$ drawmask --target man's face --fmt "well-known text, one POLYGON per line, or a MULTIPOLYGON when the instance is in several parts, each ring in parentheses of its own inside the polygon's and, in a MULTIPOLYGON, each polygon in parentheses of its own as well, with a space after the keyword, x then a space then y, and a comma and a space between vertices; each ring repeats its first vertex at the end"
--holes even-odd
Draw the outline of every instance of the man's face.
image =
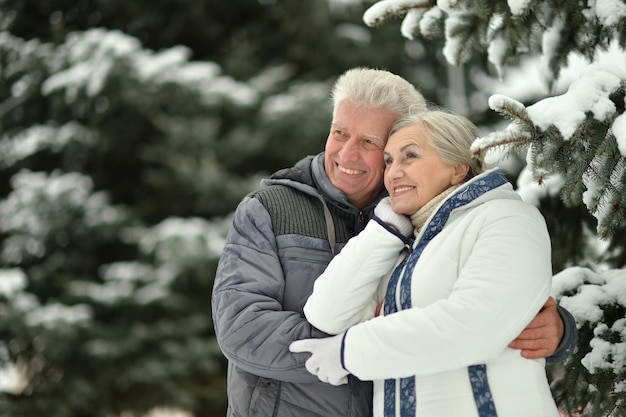
POLYGON ((384 167, 383 158, 383 151, 389 131, 397 119, 397 114, 389 110, 378 109, 355 105, 351 100, 345 99, 338 105, 326 144, 325 151, 325 170, 333 185, 344 193, 352 204, 361 209, 370 204, 381 191, 383 184, 384 167))

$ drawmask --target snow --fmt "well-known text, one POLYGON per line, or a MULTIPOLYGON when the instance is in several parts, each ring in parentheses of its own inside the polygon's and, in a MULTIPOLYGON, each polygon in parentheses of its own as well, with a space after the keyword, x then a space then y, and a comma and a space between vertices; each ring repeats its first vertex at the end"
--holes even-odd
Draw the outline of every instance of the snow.
POLYGON ((620 0, 596 0, 595 5, 595 14, 601 23, 605 26, 610 27, 618 24, 626 19, 626 4, 620 0))
POLYGON ((55 153, 62 151, 65 146, 70 142, 75 141, 84 145, 90 145, 95 143, 92 133, 75 121, 71 121, 61 126, 43 125, 35 125, 21 131, 14 136, 6 135, 0 139, 0 167, 7 167, 42 150, 49 150, 55 153))
MULTIPOLYGON (((606 122, 615 117, 610 129, 616 140, 618 149, 621 155, 626 155, 626 116, 615 114, 618 110, 611 97, 626 81, 626 55, 623 50, 613 47, 599 63, 587 65, 580 59, 567 69, 567 79, 574 79, 565 93, 544 99, 526 108, 527 116, 533 124, 545 131, 552 126, 556 127, 565 140, 570 140, 587 120, 588 114, 602 122, 606 122)), ((598 178, 593 174, 594 170, 600 172, 605 160, 609 156, 599 154, 591 163, 590 168, 581 179, 585 187, 582 197, 582 201, 599 221, 598 225, 599 231, 612 218, 614 206, 610 203, 614 197, 612 189, 621 189, 620 183, 625 167, 624 161, 616 165, 611 174, 609 187, 598 183, 598 178)), ((558 193, 558 187, 563 184, 563 179, 549 178, 555 174, 549 171, 542 175, 544 183, 541 187, 532 183, 532 176, 527 172, 530 164, 520 178, 518 189, 524 200, 537 205, 540 198, 548 194, 558 193)), ((537 84, 530 65, 524 65, 511 80, 499 83, 500 89, 523 96, 541 95, 532 87, 537 84), (514 84, 519 87, 508 88, 514 84)), ((503 94, 493 94, 488 101, 490 108, 497 110, 505 107, 520 108, 513 113, 523 114, 523 104, 503 94)), ((484 136, 473 146, 473 150, 499 143, 505 131, 484 136)), ((527 133, 523 130, 517 129, 515 124, 511 124, 506 128, 519 137, 527 133)), ((483 78, 477 80, 487 87, 495 85, 495 81, 483 78)))
POLYGON ((543 83, 546 84, 552 79, 552 72, 548 64, 554 59, 555 51, 558 50, 564 23, 561 18, 557 17, 554 21, 552 26, 548 27, 545 31, 542 37, 542 54, 540 60, 540 76, 543 77, 543 83))
POLYGON ((191 52, 187 47, 177 46, 158 52, 143 49, 137 39, 118 31, 107 31, 103 29, 91 29, 84 32, 71 33, 66 44, 59 48, 57 60, 63 58, 67 60, 67 68, 55 72, 42 83, 42 93, 46 95, 64 91, 66 103, 73 103, 83 90, 89 97, 96 97, 101 94, 109 78, 117 71, 127 71, 137 77, 139 81, 147 85, 173 83, 186 87, 201 94, 206 104, 217 104, 224 99, 229 100, 243 106, 255 103, 258 99, 257 92, 244 83, 237 82, 230 77, 221 75, 221 68, 214 62, 188 62, 191 52))
POLYGON ((592 374, 606 370, 613 370, 616 374, 626 369, 626 319, 619 319, 609 328, 605 323, 600 323, 594 330, 594 337, 590 342, 591 351, 580 361, 592 374), (612 343, 602 338, 603 333, 608 333, 609 331, 621 335, 622 342, 612 343))
POLYGON ((176 263, 191 257, 219 257, 222 249, 225 244, 225 238, 227 227, 223 220, 208 221, 201 218, 184 218, 170 217, 145 232, 139 242, 141 250, 147 254, 155 254, 158 264, 176 263))
POLYGON ((372 27, 380 24, 388 17, 392 15, 404 13, 411 8, 424 7, 430 3, 426 0, 383 0, 374 4, 366 10, 362 17, 365 24, 372 27))
POLYGON ((49 219, 44 216, 32 215, 39 210, 45 210, 54 215, 54 207, 46 206, 40 204, 46 201, 54 201, 63 200, 70 204, 81 204, 93 186, 90 178, 84 175, 76 173, 61 175, 58 171, 51 174, 23 170, 12 177, 11 184, 14 191, 5 199, 0 202, 0 231, 28 231, 31 236, 45 236, 50 229, 49 219))
POLYGON ((451 36, 457 29, 458 26, 463 26, 463 21, 461 17, 455 14, 448 16, 445 22, 446 41, 443 49, 443 53, 447 61, 448 62, 453 65, 458 65, 463 62, 462 56, 464 48, 463 39, 462 37, 451 36))
POLYGON ((87 298, 100 304, 109 305, 114 305, 120 300, 126 299, 132 297, 134 292, 134 286, 128 282, 108 282, 103 285, 84 281, 74 281, 69 284, 69 292, 74 295, 87 298))
POLYGON ((437 22, 443 18, 443 11, 438 8, 432 8, 424 13, 422 19, 420 23, 420 30, 423 36, 427 38, 436 36, 437 31, 437 22))
POLYGON ((279 94, 271 96, 263 102, 261 109, 261 114, 269 119, 278 119, 283 117, 285 113, 290 113, 296 110, 305 108, 307 104, 314 100, 322 101, 327 100, 329 90, 327 84, 323 83, 309 83, 301 85, 293 85, 283 94, 279 94))
POLYGON ((565 181, 560 175, 554 175, 544 179, 542 184, 538 184, 534 177, 528 165, 523 168, 518 177, 517 182, 518 192, 521 196, 522 200, 539 208, 541 199, 550 196, 558 196, 565 181))
POLYGON ((504 59, 506 55, 507 48, 507 44, 506 40, 501 37, 496 37, 490 44, 487 50, 488 59, 496 68, 499 74, 501 74, 503 65, 504 59))
POLYGON ((152 273, 152 268, 150 265, 136 261, 129 261, 127 262, 120 262, 104 265, 100 267, 99 274, 105 281, 119 280, 120 281, 149 281, 152 273))
POLYGON ((11 298, 17 291, 23 290, 26 286, 27 281, 26 276, 22 270, 18 268, 12 268, 10 269, 0 269, 0 296, 3 296, 7 298, 11 298))
POLYGON ((74 325, 86 324, 91 318, 92 312, 90 306, 84 304, 69 306, 58 303, 52 303, 33 310, 25 315, 25 323, 30 326, 41 326, 46 328, 53 329, 61 322, 65 324, 74 325))
MULTIPOLYGON (((473 81, 483 90, 510 97, 523 102, 536 99, 549 93, 545 81, 545 77, 541 74, 540 57, 534 56, 527 56, 522 58, 519 64, 513 67, 506 67, 502 69, 502 76, 499 80, 480 73, 473 74, 473 81)), ((568 57, 568 65, 562 69, 558 79, 554 81, 553 93, 559 94, 565 92, 570 85, 580 76, 582 71, 591 64, 585 58, 577 54, 573 54, 568 57)), ((599 64, 613 65, 626 70, 626 52, 614 42, 606 51, 600 52, 594 57, 594 63, 599 64)))
POLYGON ((570 139, 581 123, 585 121, 587 112, 591 112, 597 120, 604 121, 617 111, 615 105, 608 96, 619 87, 621 82, 626 82, 626 71, 616 66, 597 64, 592 64, 583 69, 579 78, 572 83, 567 93, 559 96, 549 97, 527 108, 528 113, 534 124, 544 130, 553 125, 557 127, 565 140, 570 139))
MULTIPOLYGON (((402 35, 403 36, 408 39, 413 39, 415 38, 414 34, 421 32, 422 28, 420 22, 424 14, 424 9, 413 9, 409 10, 402 22, 400 30, 402 35)), ((427 20, 424 27, 429 31, 428 28, 429 25, 427 20)))
MULTIPOLYGON (((259 98, 253 82, 244 84, 222 74, 218 64, 207 62, 188 62, 190 54, 186 47, 175 47, 158 53, 144 52, 136 40, 121 33, 97 29, 70 36, 65 53, 51 58, 50 66, 58 65, 57 60, 66 58, 72 63, 66 70, 56 72, 43 83, 42 94, 64 93, 67 102, 73 102, 82 90, 91 97, 101 94, 108 78, 123 62, 144 83, 181 83, 203 94, 207 103, 217 103, 223 96, 243 105, 255 103, 259 98)), ((70 288, 74 294, 88 297, 103 303, 114 303, 126 297, 135 297, 139 303, 148 303, 168 296, 167 286, 189 258, 219 257, 231 219, 216 220, 169 218, 159 224, 134 235, 144 255, 154 256, 156 267, 138 262, 121 262, 105 265, 98 271, 104 283, 74 282, 70 288)), ((85 207, 85 218, 88 225, 119 221, 125 213, 108 205, 106 195, 92 192, 93 185, 89 178, 76 174, 46 174, 23 171, 14 176, 13 185, 16 191, 0 202, 0 232, 26 230, 29 234, 13 235, 5 239, 0 260, 18 263, 23 255, 40 256, 46 252, 41 238, 51 229, 43 213, 56 213, 50 202, 61 201, 69 207, 85 207)), ((552 293, 575 317, 579 324, 596 323, 590 352, 583 360, 583 365, 593 373, 604 369, 623 370, 626 366, 626 319, 618 320, 610 326, 603 323, 603 306, 614 304, 626 306, 626 270, 595 271, 573 266, 554 276, 552 293), (604 335, 608 332, 622 334, 622 342, 608 343, 604 335)), ((586 64, 582 57, 572 56, 555 85, 556 91, 568 91, 561 95, 543 100, 528 108, 529 117, 542 129, 554 124, 565 138, 570 138, 589 111, 597 120, 604 120, 615 112, 615 106, 607 97, 626 77, 626 53, 612 45, 616 65, 597 64, 580 69, 586 64)), ((506 76, 503 81, 483 79, 483 91, 498 91, 489 101, 493 109, 508 96, 524 101, 546 93, 547 58, 552 56, 559 38, 555 26, 543 35, 544 58, 538 66, 536 57, 525 58, 517 68, 501 68, 506 44, 501 38, 489 46, 489 58, 506 76)), ((68 306, 56 303, 40 306, 36 298, 25 292, 27 276, 20 268, 0 269, 0 297, 6 297, 15 311, 26 313, 27 323, 51 329, 60 324, 81 325, 89 323, 91 311, 87 305, 68 306)), ((62 126, 34 126, 15 137, 3 137, 0 141, 0 164, 11 165, 43 149, 58 151, 71 139, 90 143, 90 132, 75 123, 62 126)), ((452 29, 459 9, 457 2, 440 0, 437 7, 426 9, 428 1, 387 0, 378 2, 368 9, 362 19, 370 26, 375 26, 391 15, 416 6, 423 6, 408 12, 402 23, 402 35, 410 39, 416 31, 428 36, 446 11, 451 14, 448 30, 452 29)), ((279 117, 285 111, 303 105, 306 99, 327 97, 327 85, 294 86, 286 95, 274 96, 263 103, 264 116, 279 117)), ((532 179, 529 166, 521 172, 518 181, 519 191, 525 201, 538 206, 540 197, 558 194, 564 179, 556 175, 545 179, 541 186, 532 179)), ((594 15, 606 26, 614 25, 626 18, 626 7, 621 0, 595 0, 587 12, 594 15)), ((611 125, 621 155, 626 157, 626 114, 621 114, 611 125)), ((366 32, 345 24, 337 28, 338 35, 360 42, 367 42, 366 32)), ((448 61, 455 62, 463 45, 454 40, 447 40, 445 52, 448 61)), ((19 97, 29 88, 31 80, 25 77, 12 85, 12 97, 19 97)), ((531 0, 507 0, 508 5, 513 15, 522 14, 531 0)), ((266 75, 277 83, 289 77, 290 68, 281 67, 266 75)), ((361 0, 327 0, 337 11, 361 0)), ((0 392, 8 386, 7 374, 0 370, 0 392)), ((585 196, 588 205, 596 184, 586 181, 589 191, 585 196)), ((615 386, 617 392, 626 390, 626 382, 618 382, 615 386)), ((258 87, 265 84, 259 76, 258 87)), ((594 61, 602 62, 600 54, 594 61)), ((27 43, 23 47, 35 47, 27 43)))
POLYGON ((507 0, 507 3, 511 12, 513 16, 519 16, 523 14, 528 8, 528 6, 531 2, 531 0, 507 0))
POLYGON ((612 127, 612 131, 616 139, 620 153, 622 156, 626 157, 626 113, 623 113, 614 120, 612 127))
MULTIPOLYGON (((560 304, 573 314, 579 327, 586 325, 592 325, 594 332, 594 338, 590 341, 591 351, 582 359, 582 363, 592 374, 605 370, 618 374, 626 370, 626 319, 622 318, 615 321, 610 327, 602 322, 604 318, 603 306, 618 305, 626 309, 626 269, 595 272, 587 268, 577 267, 572 267, 561 272, 553 277, 552 296, 558 300, 560 304), (609 334, 618 335, 617 342, 609 334)), ((623 383, 616 385, 616 389, 623 391, 626 387, 623 383)))

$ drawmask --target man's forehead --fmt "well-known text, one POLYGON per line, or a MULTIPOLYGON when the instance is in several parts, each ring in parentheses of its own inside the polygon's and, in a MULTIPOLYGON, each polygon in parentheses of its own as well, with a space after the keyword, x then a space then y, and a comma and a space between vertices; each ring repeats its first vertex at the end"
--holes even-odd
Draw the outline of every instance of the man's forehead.
POLYGON ((341 120, 333 120, 332 127, 341 129, 352 133, 359 134, 360 136, 376 138, 382 139, 386 139, 392 126, 385 126, 382 124, 376 124, 370 127, 363 126, 363 124, 356 122, 351 124, 342 122, 341 120))

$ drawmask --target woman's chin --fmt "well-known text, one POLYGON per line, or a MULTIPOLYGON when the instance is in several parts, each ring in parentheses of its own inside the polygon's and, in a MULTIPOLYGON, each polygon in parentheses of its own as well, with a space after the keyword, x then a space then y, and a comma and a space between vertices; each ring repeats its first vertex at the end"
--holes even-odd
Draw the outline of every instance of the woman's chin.
POLYGON ((417 210, 412 211, 411 208, 406 206, 407 205, 399 204, 392 204, 392 208, 396 213, 405 215, 410 216, 416 212, 417 210))

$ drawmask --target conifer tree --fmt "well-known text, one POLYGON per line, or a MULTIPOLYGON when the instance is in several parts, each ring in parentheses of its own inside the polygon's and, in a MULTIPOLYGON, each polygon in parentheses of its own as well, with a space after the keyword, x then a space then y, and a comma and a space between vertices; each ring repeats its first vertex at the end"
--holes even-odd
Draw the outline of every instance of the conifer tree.
POLYGON ((223 205, 239 201, 241 190, 248 190, 250 179, 215 174, 227 169, 217 156, 219 115, 237 116, 257 100, 255 89, 221 74, 217 64, 191 62, 186 48, 173 48, 156 53, 143 49, 137 40, 120 32, 95 29, 71 34, 61 45, 22 40, 5 32, 0 43, 2 73, 0 163, 5 198, 0 201, 0 319, 0 363, 18 375, 0 397, 0 414, 16 416, 105 416, 147 412, 158 406, 174 407, 204 415, 224 413, 224 363, 214 338, 207 300, 212 281, 206 271, 214 270, 228 224, 215 215, 229 212, 223 205), (223 195, 219 201, 193 201, 189 196, 202 195, 208 187, 223 195), (198 212, 214 218, 213 222, 198 217, 198 212), (180 157, 193 153, 197 159, 180 157))
MULTIPOLYGON (((578 346, 573 356, 562 366, 552 368, 552 391, 561 408, 573 416, 626 416, 626 320, 626 242, 624 238, 626 227, 626 68, 590 64, 564 95, 545 98, 528 107, 506 96, 494 95, 489 101, 490 107, 512 121, 507 129, 486 135, 474 144, 473 152, 504 155, 525 150, 527 163, 518 180, 518 189, 523 194, 532 189, 542 196, 535 202, 547 218, 553 242, 554 279, 553 296, 574 314, 579 328, 578 346)), ((533 1, 505 2, 483 1, 381 0, 364 13, 365 24, 376 26, 393 17, 402 16, 401 32, 406 38, 444 39, 443 53, 450 64, 457 65, 468 61, 477 54, 486 54, 489 61, 506 78, 506 65, 518 63, 522 55, 540 55, 548 93, 572 54, 582 55, 592 64, 597 53, 616 44, 623 52, 626 48, 626 4, 620 0, 591 2, 565 1, 533 1)))
POLYGON ((244 195, 258 185, 259 178, 322 149, 330 120, 329 79, 360 60, 387 65, 395 50, 355 49, 355 45, 368 41, 365 27, 348 22, 335 32, 328 11, 313 3, 261 4, 255 0, 230 2, 91 0, 0 0, 0 329, 0 415, 27 417, 144 417, 161 408, 171 409, 175 416, 224 416, 226 365, 212 331, 210 297, 213 278, 231 213, 244 195), (334 55, 325 60, 311 53, 310 45, 330 45, 334 55), (320 32, 312 34, 300 20, 314 21, 320 32))

